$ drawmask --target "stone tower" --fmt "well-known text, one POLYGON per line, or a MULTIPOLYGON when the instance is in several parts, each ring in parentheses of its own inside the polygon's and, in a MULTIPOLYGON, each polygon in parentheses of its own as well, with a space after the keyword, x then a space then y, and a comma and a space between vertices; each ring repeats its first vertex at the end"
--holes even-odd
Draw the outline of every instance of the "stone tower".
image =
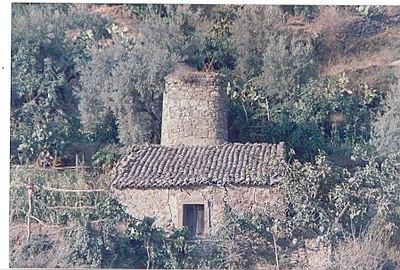
POLYGON ((227 142, 228 135, 227 120, 227 104, 226 81, 223 76, 216 73, 202 72, 181 69, 166 77, 166 82, 163 100, 162 128, 161 141, 161 145, 215 145, 227 142))

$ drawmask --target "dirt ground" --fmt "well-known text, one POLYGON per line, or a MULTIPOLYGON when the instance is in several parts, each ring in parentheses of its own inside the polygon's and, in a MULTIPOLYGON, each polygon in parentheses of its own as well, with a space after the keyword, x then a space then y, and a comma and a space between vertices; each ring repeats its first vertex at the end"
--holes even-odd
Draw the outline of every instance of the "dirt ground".
POLYGON ((71 267, 66 260, 67 250, 70 245, 67 241, 63 240, 61 236, 63 232, 67 232, 71 227, 59 226, 44 226, 38 223, 31 223, 31 241, 27 243, 27 225, 23 223, 11 223, 9 226, 9 247, 10 261, 9 266, 12 268, 48 268, 71 267), (45 252, 38 252, 44 249, 49 250, 45 252))

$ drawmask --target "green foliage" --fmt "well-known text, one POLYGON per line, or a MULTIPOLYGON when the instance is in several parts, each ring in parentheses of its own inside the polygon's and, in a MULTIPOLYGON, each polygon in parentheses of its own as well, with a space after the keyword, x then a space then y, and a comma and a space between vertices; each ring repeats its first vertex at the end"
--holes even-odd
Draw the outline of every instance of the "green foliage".
POLYGON ((278 27, 283 24, 283 14, 279 7, 263 5, 265 6, 245 5, 238 10, 236 15, 237 17, 233 24, 231 29, 232 35, 230 39, 236 51, 236 71, 244 82, 258 76, 262 73, 261 67, 263 66, 263 56, 265 49, 274 37, 276 35, 278 27))
MULTIPOLYGON (((257 245, 261 246, 265 244, 264 236, 258 228, 256 223, 254 214, 250 213, 238 214, 233 211, 228 205, 224 212, 224 220, 220 230, 217 233, 217 237, 218 241, 216 253, 212 262, 216 268, 226 268, 231 269, 246 268, 253 263, 257 256, 257 245)), ((268 220, 263 220, 263 225, 268 226, 268 220)))
POLYGON ((395 262, 391 261, 390 258, 390 239, 393 233, 393 227, 384 220, 377 218, 370 222, 372 223, 357 236, 355 234, 350 237, 346 237, 343 242, 339 243, 335 250, 332 260, 327 267, 334 270, 355 268, 360 269, 397 269, 395 262))
POLYGON ((23 246, 22 250, 23 254, 27 257, 31 257, 31 258, 36 256, 40 253, 45 253, 49 251, 49 250, 53 248, 53 244, 52 242, 47 235, 36 235, 38 236, 33 236, 30 242, 23 246))
POLYGON ((237 269, 246 269, 253 265, 257 264, 261 261, 265 264, 285 265, 279 259, 283 249, 287 251, 288 245, 287 239, 291 236, 285 223, 285 220, 279 212, 280 210, 267 207, 259 212, 237 212, 228 205, 226 205, 223 223, 217 233, 216 238, 216 243, 214 247, 212 258, 210 260, 210 267, 218 268, 237 269))
POLYGON ((400 117, 399 113, 400 109, 400 87, 398 83, 389 91, 385 100, 383 113, 378 113, 376 120, 373 124, 374 136, 372 142, 378 152, 382 155, 395 152, 400 148, 400 117))
MULTIPOLYGON (((335 80, 328 80, 312 81, 304 87, 300 88, 297 94, 292 96, 291 101, 271 109, 272 127, 273 128, 279 127, 277 135, 282 139, 287 142, 289 147, 295 149, 296 156, 305 159, 312 160, 312 158, 319 150, 323 150, 329 153, 340 153, 357 145, 363 144, 369 140, 370 136, 370 118, 371 112, 370 103, 369 90, 356 92, 347 88, 346 83, 346 77, 340 77, 335 80), (281 128, 285 131, 279 135, 280 127, 281 128)), ((268 127, 264 134, 268 134, 268 127)), ((380 97, 375 92, 376 98, 380 97)))
POLYGON ((57 243, 49 235, 40 233, 32 236, 29 242, 24 242, 19 245, 15 243, 10 245, 10 268, 54 268, 58 268, 64 265, 62 260, 65 260, 65 256, 63 256, 63 250, 57 250, 57 243))
POLYGON ((125 144, 145 142, 159 142, 161 123, 162 95, 164 87, 164 78, 174 70, 178 63, 184 62, 190 66, 201 67, 203 59, 200 53, 204 45, 199 15, 191 10, 186 6, 167 6, 167 15, 161 16, 153 11, 144 19, 139 28, 140 34, 133 47, 127 46, 117 38, 113 44, 100 49, 92 48, 90 52, 90 61, 80 61, 78 64, 81 77, 81 86, 77 91, 80 101, 79 109, 84 127, 88 130, 94 130, 98 126, 104 124, 106 118, 111 112, 115 117, 118 130, 118 136, 120 141, 125 144))
POLYGON ((187 237, 186 231, 182 230, 176 230, 169 232, 155 226, 152 218, 146 218, 139 220, 128 214, 124 210, 121 204, 112 196, 109 196, 100 203, 95 212, 90 214, 86 217, 86 221, 82 222, 70 235, 66 235, 67 239, 73 240, 70 257, 71 262, 76 265, 89 265, 93 267, 132 268, 182 268, 189 265, 193 261, 193 257, 189 253, 191 249, 187 247, 186 241, 187 237))
POLYGON ((263 62, 261 68, 261 74, 255 78, 255 83, 259 89, 259 94, 266 97, 276 96, 280 98, 283 98, 295 92, 298 86, 306 84, 310 78, 316 77, 316 67, 313 60, 314 50, 311 41, 298 41, 288 36, 281 34, 282 35, 271 37, 269 42, 265 46, 263 53, 263 62))
POLYGON ((279 7, 284 11, 284 12, 297 17, 302 17, 308 20, 311 20, 315 18, 316 14, 317 12, 318 14, 319 6, 313 5, 283 5, 279 7))
POLYGON ((316 67, 314 61, 314 49, 311 40, 300 40, 284 32, 280 28, 284 22, 284 16, 282 11, 279 7, 273 6, 247 6, 237 11, 237 17, 233 23, 231 30, 232 34, 230 38, 233 47, 236 52, 236 65, 233 73, 237 75, 236 81, 240 84, 244 85, 248 84, 256 89, 258 95, 264 98, 276 98, 281 99, 295 92, 299 85, 304 85, 311 78, 316 77, 316 67))
POLYGON ((86 48, 94 43, 92 41, 103 39, 109 36, 106 30, 107 20, 89 10, 90 6, 86 5, 60 4, 29 4, 15 3, 12 8, 12 55, 16 54, 20 47, 38 47, 38 52, 36 56, 39 62, 46 58, 51 58, 56 65, 57 72, 64 72, 68 80, 77 77, 74 68, 74 57, 82 57, 86 48))
POLYGON ((203 19, 210 22, 211 26, 209 26, 211 29, 206 37, 204 52, 204 63, 206 70, 217 70, 221 72, 229 73, 228 71, 234 69, 234 56, 233 47, 230 41, 232 23, 236 17, 236 6, 212 6, 209 11, 202 9, 205 17, 203 19))
POLYGON ((163 17, 167 16, 167 11, 168 5, 162 4, 124 4, 122 5, 141 19, 144 19, 152 13, 157 14, 163 17))
MULTIPOLYGON (((11 160, 21 163, 38 159, 41 166, 51 162, 71 143, 94 141, 106 145, 93 156, 94 175, 78 171, 57 171, 34 170, 18 167, 11 170, 10 195, 10 221, 25 222, 28 209, 26 183, 30 180, 35 184, 32 216, 50 225, 71 225, 73 229, 65 233, 65 254, 69 259, 69 266, 144 268, 244 267, 258 256, 255 242, 263 243, 268 262, 275 262, 274 245, 278 237, 301 238, 318 235, 338 238, 351 232, 351 227, 364 227, 377 215, 386 221, 400 227, 398 214, 400 182, 399 139, 399 87, 395 86, 387 96, 385 106, 373 125, 374 137, 372 142, 380 157, 357 151, 358 147, 365 148, 371 137, 371 114, 380 109, 381 93, 364 85, 352 88, 347 77, 317 78, 314 48, 310 40, 299 40, 282 29, 287 16, 281 10, 311 19, 318 8, 311 6, 215 6, 185 5, 124 5, 141 20, 135 27, 139 34, 127 37, 115 22, 91 10, 91 5, 59 4, 18 4, 12 6, 11 160), (288 177, 279 187, 285 201, 286 216, 277 215, 272 208, 256 214, 237 214, 228 210, 214 247, 187 242, 186 230, 167 231, 156 226, 153 219, 138 220, 126 213, 124 207, 109 193, 70 193, 44 188, 48 186, 63 189, 108 188, 109 180, 106 175, 120 155, 117 143, 159 142, 164 79, 181 64, 200 70, 216 70, 227 75, 230 85, 229 132, 231 141, 250 142, 285 142, 289 149, 291 163, 287 169, 288 177), (318 155, 325 151, 329 156, 318 155)), ((22 247, 20 254, 22 261, 52 254, 56 244, 46 236, 38 236, 22 247)), ((334 24, 320 22, 320 27, 325 29, 324 45, 331 46, 338 38, 337 33, 350 22, 348 16, 334 24)), ((370 6, 335 8, 332 17, 339 18, 342 10, 350 10, 368 17, 382 16, 381 9, 370 6)), ((327 8, 323 14, 328 15, 333 9, 327 8)), ((351 245, 347 241, 344 251, 351 245)))
POLYGON ((303 17, 307 19, 313 19, 318 11, 319 7, 318 6, 306 5, 295 5, 294 4, 293 9, 294 16, 298 16, 303 17))
POLYGON ((59 109, 59 101, 57 94, 64 85, 65 81, 64 75, 54 71, 54 67, 50 58, 46 58, 43 63, 39 63, 36 59, 37 48, 30 49, 22 47, 12 59, 12 71, 13 75, 12 86, 11 137, 12 155, 17 156, 21 162, 28 158, 33 159, 38 157, 49 161, 54 159, 57 152, 63 151, 66 137, 70 134, 70 126, 67 117, 59 109))
MULTIPOLYGON (((347 259, 342 261, 333 261, 332 265, 344 265, 353 259, 346 252, 354 252, 352 256, 361 257, 370 252, 372 246, 381 249, 375 254, 379 257, 387 257, 389 241, 395 241, 399 225, 399 214, 396 209, 400 206, 400 153, 388 157, 384 160, 365 152, 357 152, 353 157, 354 166, 352 170, 337 166, 328 161, 326 156, 317 156, 315 164, 295 162, 287 167, 287 179, 277 186, 284 202, 276 210, 268 207, 261 212, 255 213, 237 213, 227 205, 224 217, 224 221, 218 233, 213 257, 210 261, 210 267, 244 268, 255 263, 262 258, 273 264, 282 259, 281 266, 289 262, 283 261, 282 250, 287 257, 293 247, 290 243, 294 239, 302 241, 311 238, 320 237, 331 240, 338 252, 334 259, 347 259), (380 234, 376 234, 377 226, 381 227, 380 234), (368 234, 362 232, 369 226, 368 234), (286 215, 281 215, 284 209, 286 215)), ((378 263, 377 260, 371 258, 371 262, 378 263)))
MULTIPOLYGON (((187 243, 187 231, 174 229, 167 231, 154 225, 154 219, 146 218, 139 220, 125 212, 125 207, 109 192, 94 193, 65 192, 61 189, 86 189, 108 187, 108 182, 102 183, 103 178, 93 178, 86 174, 74 170, 59 172, 48 170, 42 170, 29 172, 17 169, 12 171, 10 190, 10 221, 15 222, 25 222, 28 209, 28 196, 25 183, 30 179, 35 186, 33 200, 32 221, 39 220, 47 225, 65 225, 71 229, 66 230, 63 236, 65 247, 63 254, 68 260, 68 265, 74 267, 82 266, 116 268, 143 268, 147 266, 158 268, 177 268, 192 267, 200 264, 199 258, 195 255, 196 245, 187 243), (50 190, 44 188, 48 186, 62 190, 50 190)), ((30 256, 34 258, 54 253, 53 246, 43 240, 37 241, 33 237, 31 242, 18 256, 30 256)), ((48 259, 49 263, 55 263, 48 259)))
POLYGON ((63 149, 67 142, 81 139, 79 130, 80 126, 76 108, 77 104, 70 85, 77 76, 73 60, 77 56, 84 57, 84 52, 91 41, 85 40, 85 33, 91 33, 92 40, 104 38, 106 21, 82 6, 78 8, 72 5, 28 4, 19 4, 13 4, 12 29, 12 71, 11 144, 11 153, 13 161, 25 162, 28 157, 30 160, 38 158, 44 163, 53 160, 63 149))
POLYGON ((347 5, 342 7, 343 9, 353 13, 357 15, 372 18, 376 20, 377 19, 382 19, 383 16, 385 12, 385 8, 383 6, 373 5, 353 5, 347 6, 347 5))
POLYGON ((137 16, 142 19, 146 17, 150 13, 149 6, 150 5, 144 4, 124 4, 124 7, 129 10, 137 16))
POLYGON ((117 225, 121 223, 126 224, 133 222, 131 217, 124 212, 122 206, 111 196, 106 196, 98 205, 95 211, 87 212, 84 218, 78 219, 79 225, 75 227, 73 231, 64 235, 65 240, 72 243, 68 257, 71 265, 84 265, 94 267, 109 267, 113 268, 120 267, 139 268, 143 267, 145 258, 144 250, 139 242, 132 241, 124 230, 119 229, 117 225))
POLYGON ((25 221, 28 210, 28 197, 26 185, 30 180, 35 186, 33 200, 33 210, 32 215, 40 220, 52 225, 67 224, 72 220, 76 220, 85 217, 86 211, 91 211, 91 207, 95 207, 98 201, 102 200, 103 196, 95 193, 71 193, 44 189, 43 187, 49 187, 61 189, 83 189, 100 188, 108 185, 105 183, 101 183, 101 179, 94 179, 85 173, 72 170, 68 170, 57 172, 49 170, 27 170, 21 167, 18 167, 11 170, 10 194, 10 220, 20 222, 25 221), (80 208, 81 206, 90 208, 80 208))
POLYGON ((393 217, 400 201, 399 185, 400 173, 399 153, 388 157, 382 162, 376 157, 361 152, 353 156, 355 168, 351 170, 334 165, 326 160, 326 157, 318 156, 315 164, 294 162, 291 166, 289 181, 285 181, 280 187, 288 206, 286 225, 294 235, 321 235, 333 233, 336 225, 340 223, 344 232, 350 233, 351 229, 363 227, 376 215, 385 217, 388 222, 394 222, 393 217))
POLYGON ((312 80, 304 86, 298 88, 289 96, 285 102, 271 102, 250 85, 246 84, 242 87, 235 84, 228 89, 232 102, 230 109, 230 115, 231 139, 238 138, 241 142, 250 141, 257 142, 264 141, 276 143, 282 141, 286 142, 287 146, 295 150, 295 157, 304 160, 311 160, 321 150, 330 154, 349 153, 353 147, 364 144, 371 138, 371 112, 378 106, 380 99, 379 93, 375 90, 370 89, 366 86, 360 89, 353 90, 349 89, 347 76, 341 76, 334 79, 326 79, 312 80))
POLYGON ((93 169, 100 174, 109 172, 113 167, 116 162, 117 162, 121 155, 121 152, 117 145, 106 145, 97 152, 92 156, 92 161, 93 159, 92 165, 93 169))

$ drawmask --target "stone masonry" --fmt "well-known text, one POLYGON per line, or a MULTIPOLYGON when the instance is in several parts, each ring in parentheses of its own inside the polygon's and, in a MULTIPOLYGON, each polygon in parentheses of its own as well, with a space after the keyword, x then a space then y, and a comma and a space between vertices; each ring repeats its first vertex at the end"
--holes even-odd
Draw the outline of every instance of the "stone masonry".
POLYGON ((185 70, 180 70, 168 76, 167 75, 163 103, 163 107, 161 145, 177 145, 181 144, 188 145, 218 145, 227 142, 227 103, 226 82, 223 76, 216 73, 208 73, 185 70))
POLYGON ((165 228, 171 227, 182 228, 183 204, 201 204, 205 206, 205 233, 204 237, 210 237, 223 225, 225 204, 229 205, 236 213, 247 212, 262 213, 267 209, 274 210, 278 213, 282 202, 276 187, 268 186, 257 187, 253 186, 238 186, 230 185, 225 187, 216 185, 214 186, 196 186, 181 188, 160 188, 140 189, 120 190, 115 190, 118 199, 127 206, 127 211, 136 217, 141 219, 147 216, 155 217, 155 224, 165 228))

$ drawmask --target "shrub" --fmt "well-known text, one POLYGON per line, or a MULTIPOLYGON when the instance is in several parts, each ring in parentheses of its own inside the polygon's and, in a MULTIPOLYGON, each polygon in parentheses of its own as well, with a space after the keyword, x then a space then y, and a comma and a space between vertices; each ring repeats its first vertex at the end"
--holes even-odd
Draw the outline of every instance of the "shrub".
POLYGON ((76 220, 84 217, 86 213, 92 211, 91 207, 95 207, 97 202, 103 199, 104 194, 92 193, 71 193, 46 189, 43 187, 49 187, 61 189, 91 189, 105 187, 109 186, 108 179, 100 178, 95 179, 87 173, 81 171, 71 170, 57 171, 40 169, 36 170, 34 169, 26 170, 19 167, 11 169, 10 190, 10 220, 18 222, 25 221, 28 210, 28 195, 26 185, 30 180, 35 185, 34 190, 32 215, 48 225, 63 225, 67 224, 72 220, 76 220), (89 207, 88 209, 80 208, 80 206, 89 207))
POLYGON ((313 25, 316 29, 318 33, 317 46, 318 54, 322 56, 323 59, 328 59, 336 53, 343 51, 344 47, 346 43, 346 30, 350 24, 354 21, 355 17, 345 10, 338 6, 321 6, 317 15, 313 23, 313 25))
POLYGON ((38 235, 33 235, 29 242, 25 242, 21 245, 17 244, 10 246, 10 262, 9 264, 10 268, 60 268, 60 267, 64 268, 71 267, 67 262, 67 254, 69 247, 70 243, 66 242, 61 243, 57 240, 50 239, 49 235, 45 234, 36 234, 38 235))
POLYGON ((33 257, 39 254, 44 252, 45 253, 52 249, 53 248, 53 244, 51 240, 49 239, 47 235, 39 235, 32 237, 32 239, 27 243, 23 246, 22 251, 25 256, 29 257, 33 257))
POLYGON ((107 145, 94 154, 92 158, 93 162, 92 164, 93 168, 97 173, 102 174, 110 172, 116 162, 117 162, 121 155, 121 150, 115 145, 107 145))
POLYGON ((399 115, 400 107, 400 87, 399 83, 392 87, 391 91, 389 91, 386 97, 384 105, 384 112, 377 115, 376 120, 373 124, 373 131, 374 131, 372 143, 376 148, 376 149, 381 155, 385 155, 397 151, 400 147, 400 113, 399 115))
POLYGON ((217 70, 224 73, 230 73, 235 67, 234 49, 230 41, 232 24, 236 17, 236 12, 239 6, 231 5, 216 5, 214 6, 209 6, 208 8, 202 7, 202 17, 208 28, 210 28, 209 32, 206 36, 204 51, 204 62, 205 70, 217 70))
POLYGON ((27 160, 40 159, 50 163, 64 148, 66 139, 71 128, 70 124, 61 111, 57 110, 60 100, 58 96, 60 91, 65 85, 66 78, 64 74, 54 72, 54 62, 49 58, 44 59, 43 67, 37 69, 37 65, 43 65, 37 60, 39 48, 32 48, 20 47, 18 51, 12 58, 12 80, 11 141, 12 159, 16 160, 16 156, 21 164, 27 160))
POLYGON ((286 200, 287 210, 287 220, 285 224, 294 234, 307 235, 316 235, 335 234, 333 229, 340 222, 341 232, 345 234, 354 229, 358 230, 366 225, 376 216, 384 217, 388 223, 399 224, 397 210, 399 206, 400 198, 399 188, 400 170, 399 161, 400 153, 389 156, 383 161, 376 156, 362 152, 356 152, 352 157, 354 164, 351 170, 333 164, 322 156, 317 157, 315 164, 294 162, 289 169, 288 181, 284 181, 279 187, 286 200))
POLYGON ((77 102, 71 91, 71 84, 77 76, 73 59, 77 57, 84 57, 85 51, 92 42, 106 37, 105 25, 107 21, 99 15, 91 12, 84 6, 79 7, 69 4, 27 4, 17 3, 12 5, 12 40, 11 117, 11 153, 13 162, 22 162, 39 158, 44 163, 54 160, 56 156, 61 154, 67 142, 80 139, 80 126, 77 112, 77 102), (71 32, 77 33, 75 37, 69 36, 71 32), (85 33, 90 36, 86 40, 85 33))
POLYGON ((229 109, 229 115, 230 139, 245 142, 249 141, 256 142, 270 142, 275 143, 283 141, 294 150, 295 158, 312 161, 314 156, 322 150, 330 154, 349 155, 353 147, 360 145, 365 145, 371 136, 371 114, 379 105, 380 95, 378 91, 367 88, 351 89, 348 85, 348 78, 344 75, 332 79, 326 78, 321 78, 317 80, 311 80, 305 85, 296 88, 294 92, 282 102, 274 102, 260 94, 256 88, 248 84, 242 86, 235 84, 229 86, 229 94, 231 98, 231 103, 229 109))

